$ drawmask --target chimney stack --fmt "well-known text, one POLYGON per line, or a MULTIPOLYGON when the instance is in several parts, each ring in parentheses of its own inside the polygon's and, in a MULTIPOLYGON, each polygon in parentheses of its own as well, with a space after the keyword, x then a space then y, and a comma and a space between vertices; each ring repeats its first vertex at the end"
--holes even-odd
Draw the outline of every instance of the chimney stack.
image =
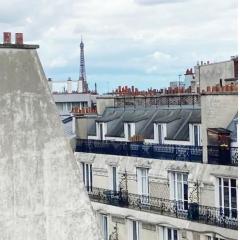
POLYGON ((19 45, 23 45, 23 33, 15 33, 15 44, 19 45))
POLYGON ((67 93, 72 93, 72 81, 70 77, 69 77, 67 81, 67 93))
POLYGON ((11 32, 4 32, 3 35, 3 43, 6 44, 11 44, 11 32))

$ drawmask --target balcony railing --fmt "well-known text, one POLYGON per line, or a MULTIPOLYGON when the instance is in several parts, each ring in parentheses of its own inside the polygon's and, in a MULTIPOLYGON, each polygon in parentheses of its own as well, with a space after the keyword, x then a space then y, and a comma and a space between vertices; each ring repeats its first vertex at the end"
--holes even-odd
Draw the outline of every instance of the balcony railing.
POLYGON ((208 146, 208 163, 213 164, 230 165, 237 166, 238 164, 238 147, 234 147, 218 146, 208 146))
POLYGON ((125 142, 106 141, 96 140, 90 140, 78 139, 76 146, 76 152, 81 152, 96 153, 114 155, 130 156, 148 158, 159 159, 174 160, 196 162, 202 162, 202 146, 172 145, 146 144, 141 143, 125 142))
POLYGON ((224 215, 223 210, 218 208, 200 205, 197 203, 185 203, 164 199, 153 197, 139 195, 125 192, 126 191, 113 191, 105 189, 97 188, 92 188, 92 191, 88 192, 89 196, 92 201, 111 205, 121 207, 133 209, 142 211, 149 212, 156 214, 165 215, 171 217, 179 218, 191 221, 227 228, 233 229, 237 230, 238 226, 237 215, 237 211, 235 210, 233 217, 231 217, 224 215))

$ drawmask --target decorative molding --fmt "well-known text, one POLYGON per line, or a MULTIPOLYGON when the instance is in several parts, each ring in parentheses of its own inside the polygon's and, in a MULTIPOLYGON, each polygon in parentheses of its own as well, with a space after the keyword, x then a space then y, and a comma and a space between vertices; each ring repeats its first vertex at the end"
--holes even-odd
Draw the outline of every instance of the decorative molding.
POLYGON ((135 164, 134 164, 136 167, 149 168, 150 170, 153 160, 146 159, 140 158, 136 158, 135 160, 135 164))
POLYGON ((151 224, 146 222, 142 222, 142 229, 153 231, 156 231, 156 225, 151 224))
POLYGON ((112 215, 111 218, 112 218, 112 222, 123 224, 125 224, 126 221, 124 217, 120 216, 112 215))

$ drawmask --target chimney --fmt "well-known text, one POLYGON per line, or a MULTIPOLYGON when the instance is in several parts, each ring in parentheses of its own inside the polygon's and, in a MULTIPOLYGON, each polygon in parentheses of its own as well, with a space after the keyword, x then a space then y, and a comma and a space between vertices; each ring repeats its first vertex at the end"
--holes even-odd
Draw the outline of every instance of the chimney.
MULTIPOLYGON (((83 81, 82 80, 78 80, 77 85, 77 91, 78 93, 82 93, 83 91, 83 81)), ((70 77, 68 81, 72 81, 71 80, 70 77)), ((72 90, 72 85, 71 87, 71 92, 72 90)), ((68 82, 66 83, 70 84, 68 82)))
POLYGON ((4 32, 3 35, 3 43, 6 44, 11 44, 11 32, 4 32))
POLYGON ((72 81, 70 77, 69 77, 67 81, 67 93, 72 93, 72 81))
POLYGON ((23 33, 15 33, 15 44, 19 45, 23 45, 23 33))
POLYGON ((51 93, 52 91, 52 87, 53 83, 52 85, 52 79, 50 78, 48 78, 48 82, 51 93))

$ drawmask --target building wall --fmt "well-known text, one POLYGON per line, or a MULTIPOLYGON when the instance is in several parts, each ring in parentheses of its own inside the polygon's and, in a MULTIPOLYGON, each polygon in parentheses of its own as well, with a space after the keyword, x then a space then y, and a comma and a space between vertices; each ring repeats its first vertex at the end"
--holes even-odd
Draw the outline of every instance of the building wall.
POLYGON ((207 86, 212 86, 220 83, 220 79, 222 79, 222 83, 225 84, 224 79, 234 78, 234 63, 233 59, 228 61, 215 63, 202 65, 199 65, 195 67, 196 80, 198 83, 200 78, 200 89, 202 92, 202 89, 206 90, 207 86))
POLYGON ((139 233, 139 240, 167 240, 167 228, 176 229, 178 232, 178 240, 208 240, 208 236, 213 236, 228 240, 238 239, 237 232, 236 230, 227 229, 205 224, 200 224, 196 222, 190 222, 186 220, 180 219, 139 211, 134 210, 126 208, 121 208, 95 202, 92 202, 93 208, 97 213, 98 215, 103 214, 109 215, 108 216, 109 237, 114 231, 114 228, 117 224, 118 240, 132 240, 131 235, 131 226, 130 224, 132 220, 138 221, 140 226, 139 233))
POLYGON ((210 128, 216 128, 220 127, 223 128, 227 128, 227 127, 234 117, 238 110, 238 95, 233 93, 228 93, 230 94, 224 93, 220 93, 216 94, 203 94, 201 97, 201 121, 202 125, 201 127, 202 131, 201 136, 202 134, 203 154, 203 161, 207 163, 207 129, 210 128))
POLYGON ((105 96, 101 96, 103 97, 97 97, 97 111, 99 115, 102 115, 106 107, 114 107, 114 97, 110 96, 111 97, 105 96))
POLYGON ((126 170, 127 174, 127 184, 129 193, 133 193, 138 194, 136 170, 137 167, 142 167, 149 168, 149 184, 150 196, 159 198, 170 199, 170 186, 169 171, 188 172, 189 194, 194 190, 194 184, 198 182, 199 186, 199 190, 200 204, 213 207, 217 206, 215 192, 216 178, 222 176, 226 177, 237 178, 237 167, 229 166, 195 163, 180 161, 161 160, 141 158, 109 155, 104 154, 82 153, 75 153, 78 162, 84 161, 92 163, 93 167, 93 187, 110 189, 110 179, 111 177, 109 169, 110 166, 118 166, 119 182, 126 170))

